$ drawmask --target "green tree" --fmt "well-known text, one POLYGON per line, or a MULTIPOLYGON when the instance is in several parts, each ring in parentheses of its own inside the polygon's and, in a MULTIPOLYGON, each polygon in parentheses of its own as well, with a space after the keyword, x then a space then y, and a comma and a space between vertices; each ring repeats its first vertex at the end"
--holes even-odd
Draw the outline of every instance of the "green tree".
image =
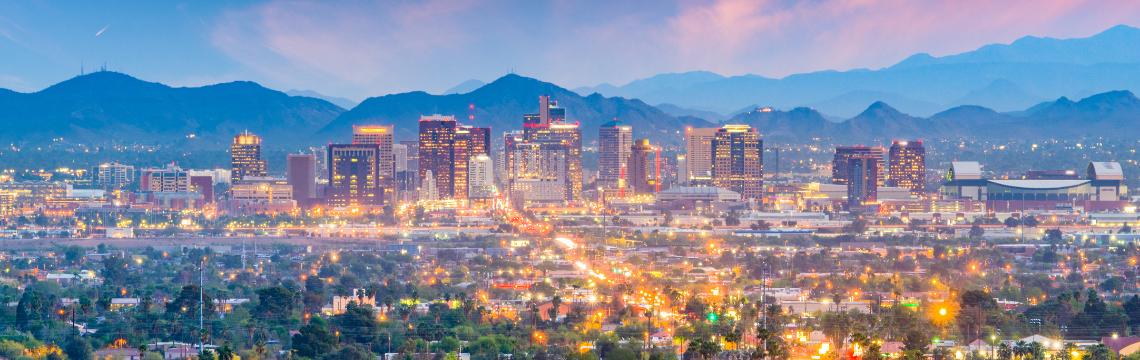
POLYGON ((985 232, 985 230, 978 224, 976 223, 971 226, 969 233, 969 237, 972 238, 978 238, 984 236, 985 232))
POLYGON ((293 335, 292 342, 292 347, 298 356, 310 358, 316 358, 321 355, 330 353, 335 347, 337 342, 336 336, 328 330, 321 318, 314 317, 311 323, 300 328, 298 334, 293 335))
POLYGON ((294 292, 281 286, 275 286, 257 290, 258 299, 259 301, 255 309, 255 314, 264 321, 269 321, 273 319, 288 320, 285 316, 292 313, 295 295, 294 292))
POLYGON ((362 343, 367 343, 373 341, 378 335, 380 331, 380 323, 373 309, 369 307, 355 306, 349 306, 345 312, 334 316, 332 322, 341 332, 341 338, 349 342, 362 343))
POLYGON ((64 352, 68 357, 68 359, 77 360, 89 360, 93 358, 93 350, 90 344, 83 338, 76 336, 72 336, 65 345, 64 352))
POLYGON ((374 357, 365 344, 351 344, 342 347, 336 352, 326 354, 319 359, 323 360, 372 360, 376 358, 374 357))
POLYGON ((127 263, 122 258, 116 257, 108 257, 103 260, 103 272, 104 282, 116 286, 124 286, 126 283, 128 274, 127 267, 127 263))

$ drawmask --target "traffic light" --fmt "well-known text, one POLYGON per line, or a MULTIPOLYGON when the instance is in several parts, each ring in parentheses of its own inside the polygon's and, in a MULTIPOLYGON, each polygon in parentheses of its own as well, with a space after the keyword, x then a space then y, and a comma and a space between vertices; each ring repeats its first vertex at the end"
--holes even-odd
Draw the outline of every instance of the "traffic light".
POLYGON ((717 318, 717 315, 714 311, 713 313, 709 313, 707 317, 710 322, 716 322, 717 318))

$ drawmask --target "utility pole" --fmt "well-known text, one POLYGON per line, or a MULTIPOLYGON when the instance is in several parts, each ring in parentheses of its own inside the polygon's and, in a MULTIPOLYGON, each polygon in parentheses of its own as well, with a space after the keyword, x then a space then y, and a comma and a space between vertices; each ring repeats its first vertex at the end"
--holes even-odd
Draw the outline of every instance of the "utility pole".
POLYGON ((204 297, 204 267, 205 257, 203 257, 203 262, 200 268, 200 284, 199 288, 200 292, 199 307, 199 354, 202 354, 204 350, 203 346, 204 340, 204 336, 202 332, 204 331, 203 321, 204 317, 204 305, 203 301, 204 297))

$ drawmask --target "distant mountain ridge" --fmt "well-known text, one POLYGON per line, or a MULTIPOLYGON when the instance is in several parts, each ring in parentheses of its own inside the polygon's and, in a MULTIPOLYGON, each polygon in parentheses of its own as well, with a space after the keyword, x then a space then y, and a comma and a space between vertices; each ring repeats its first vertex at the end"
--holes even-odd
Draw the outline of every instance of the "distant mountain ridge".
POLYGON ((298 90, 295 89, 284 92, 290 96, 301 96, 314 98, 324 100, 334 104, 346 110, 355 107, 358 103, 347 98, 328 96, 321 94, 311 90, 298 90))
POLYGON ((22 144, 47 143, 59 137, 71 142, 96 143, 116 142, 166 145, 184 143, 188 146, 215 146, 229 143, 235 134, 247 130, 262 136, 269 146, 284 146, 287 142, 305 140, 305 135, 322 127, 345 110, 327 101, 306 97, 292 97, 278 91, 267 89, 255 83, 240 81, 193 88, 173 88, 163 84, 147 82, 116 72, 102 71, 72 78, 35 93, 20 93, 7 90, 0 91, 0 122, 7 128, 0 135, 0 141, 22 144))
POLYGON ((621 86, 604 85, 574 89, 584 95, 594 92, 607 96, 638 98, 653 104, 668 103, 682 108, 727 113, 749 104, 758 104, 784 110, 800 107, 817 107, 825 114, 846 118, 855 116, 876 101, 885 101, 911 115, 928 116, 961 105, 982 105, 1001 112, 1022 110, 1035 101, 1065 96, 1076 97, 1116 90, 1140 91, 1140 29, 1119 24, 1089 38, 1060 39, 1026 36, 1011 43, 986 45, 974 51, 940 57, 918 53, 892 66, 877 70, 859 69, 841 72, 832 70, 790 75, 780 79, 749 75, 727 77, 705 72, 657 75, 621 86))
POLYGON ((585 97, 553 84, 513 74, 509 74, 468 93, 445 95, 433 95, 423 92, 412 92, 369 98, 353 109, 342 114, 316 134, 323 138, 349 139, 351 126, 372 124, 395 125, 397 139, 413 139, 418 132, 418 121, 421 115, 441 114, 454 115, 461 124, 493 128, 493 141, 501 141, 503 131, 522 130, 522 114, 538 112, 540 95, 548 95, 560 106, 567 108, 567 120, 580 123, 585 143, 597 141, 599 125, 616 118, 633 126, 635 137, 652 139, 663 144, 681 144, 683 136, 682 130, 688 126, 704 127, 714 125, 706 120, 690 116, 674 116, 639 100, 593 94, 585 97))
POLYGON ((1031 138, 1054 139, 1078 139, 1083 137, 1132 138, 1140 136, 1140 130, 1134 126, 1140 115, 1140 100, 1131 91, 1113 91, 1091 96, 1076 102, 1063 97, 1057 100, 1036 105, 1022 114, 1005 114, 977 105, 964 105, 943 111, 926 118, 912 116, 899 111, 884 102, 876 102, 856 116, 838 123, 828 121, 816 110, 804 107, 789 110, 755 111, 737 115, 725 122, 751 125, 759 129, 765 137, 791 141, 803 141, 813 138, 828 138, 855 143, 865 141, 901 139, 952 139, 961 137, 986 139, 1031 138))

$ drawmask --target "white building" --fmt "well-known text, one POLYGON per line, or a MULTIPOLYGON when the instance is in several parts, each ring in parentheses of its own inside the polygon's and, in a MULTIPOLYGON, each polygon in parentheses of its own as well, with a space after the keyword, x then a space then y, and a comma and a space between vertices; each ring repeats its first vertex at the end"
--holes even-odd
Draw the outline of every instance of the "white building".
POLYGON ((129 184, 133 182, 135 178, 135 170, 133 166, 114 163, 104 163, 92 169, 94 183, 98 185, 119 186, 129 184))
POLYGON ((427 170, 425 174, 420 191, 420 200, 439 200, 439 194, 435 179, 433 174, 431 170, 427 170))
POLYGON ((494 188, 494 181, 493 162, 491 158, 485 154, 481 154, 470 158, 468 169, 468 183, 469 187, 468 194, 468 198, 491 198, 494 188))
POLYGON ((394 167, 396 172, 404 171, 408 170, 408 146, 401 144, 393 144, 393 155, 395 163, 394 167))
POLYGON ((225 184, 231 184, 231 170, 227 169, 210 169, 208 170, 187 170, 187 171, 191 177, 204 176, 210 176, 213 180, 214 184, 224 183, 225 184))

